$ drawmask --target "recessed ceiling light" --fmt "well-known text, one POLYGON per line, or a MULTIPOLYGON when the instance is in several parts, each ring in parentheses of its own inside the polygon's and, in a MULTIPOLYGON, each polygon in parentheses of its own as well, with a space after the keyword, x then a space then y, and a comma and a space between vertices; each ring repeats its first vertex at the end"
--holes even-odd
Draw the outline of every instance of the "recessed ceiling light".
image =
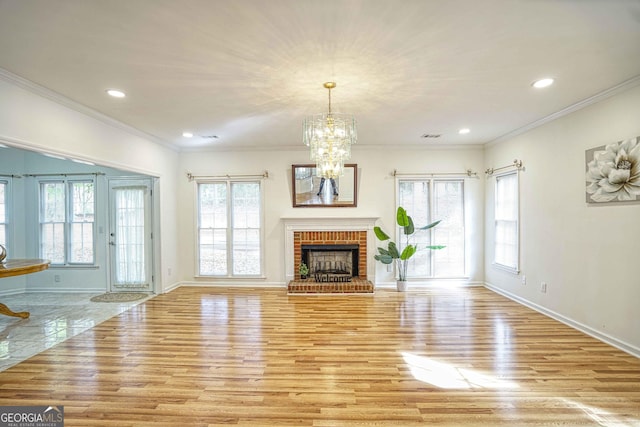
POLYGON ((468 128, 463 128, 458 131, 459 134, 466 134, 470 133, 470 129, 468 128))
POLYGON ((555 79, 551 78, 543 78, 532 83, 532 86, 536 88, 544 88, 549 86, 553 84, 555 79))
POLYGON ((182 133, 182 136, 186 138, 190 138, 194 136, 192 132, 186 132, 186 131, 182 133))
POLYGON ((109 95, 116 98, 124 98, 126 95, 123 91, 115 89, 109 89, 105 92, 109 95))
POLYGON ((3 144, 0 144, 0 148, 7 148, 9 147, 3 144))
POLYGON ((47 153, 40 153, 47 157, 62 160, 68 160, 65 157, 53 154, 47 153))
POLYGON ((83 160, 77 159, 71 159, 72 161, 76 163, 88 165, 95 166, 95 163, 83 160))

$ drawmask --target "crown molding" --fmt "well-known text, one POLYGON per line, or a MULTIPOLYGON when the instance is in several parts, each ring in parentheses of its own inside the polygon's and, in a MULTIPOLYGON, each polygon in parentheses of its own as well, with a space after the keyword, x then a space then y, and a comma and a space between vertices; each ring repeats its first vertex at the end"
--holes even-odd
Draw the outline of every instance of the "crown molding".
POLYGON ((63 106, 125 132, 130 134, 150 141, 176 152, 180 151, 176 146, 162 139, 119 121, 62 95, 43 86, 12 73, 6 69, 0 68, 0 79, 63 106))
MULTIPOLYGON (((471 150, 484 151, 484 144, 453 144, 449 145, 443 144, 434 145, 416 144, 409 144, 385 145, 377 144, 375 145, 358 143, 352 147, 352 153, 370 151, 392 150, 396 151, 405 150, 419 150, 426 151, 471 150)), ((233 147, 229 146, 209 147, 184 147, 180 149, 181 153, 230 152, 235 152, 288 151, 295 151, 308 152, 310 149, 302 144, 297 145, 275 146, 239 146, 233 147)))
POLYGON ((640 74, 617 85, 605 90, 567 107, 510 132, 490 141, 485 144, 486 148, 511 139, 517 136, 548 123, 575 112, 628 90, 636 86, 640 85, 640 74))

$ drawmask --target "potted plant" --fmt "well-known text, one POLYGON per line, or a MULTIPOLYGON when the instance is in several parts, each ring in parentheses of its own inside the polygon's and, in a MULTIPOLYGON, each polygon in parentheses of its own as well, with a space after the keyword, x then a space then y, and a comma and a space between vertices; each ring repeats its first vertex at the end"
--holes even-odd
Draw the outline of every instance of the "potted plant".
POLYGON ((301 277, 301 279, 306 279, 308 274, 309 274, 309 269, 307 265, 303 262, 301 262, 299 268, 299 273, 301 277))
MULTIPOLYGON (((399 237, 397 243, 391 240, 388 244, 386 248, 378 247, 379 254, 375 254, 374 258, 384 264, 392 264, 395 260, 398 273, 397 286, 397 291, 405 291, 409 259, 420 249, 417 245, 412 243, 411 238, 416 231, 412 218, 407 213, 403 207, 398 207, 396 217, 397 225, 403 228, 404 241, 399 237)), ((374 232, 377 238, 381 241, 386 241, 391 239, 379 226, 374 226, 374 232)), ((427 230, 436 226, 442 221, 439 220, 430 224, 417 229, 420 230, 427 230)), ((444 248, 444 246, 438 245, 428 245, 423 248, 426 249, 435 250, 444 248)))

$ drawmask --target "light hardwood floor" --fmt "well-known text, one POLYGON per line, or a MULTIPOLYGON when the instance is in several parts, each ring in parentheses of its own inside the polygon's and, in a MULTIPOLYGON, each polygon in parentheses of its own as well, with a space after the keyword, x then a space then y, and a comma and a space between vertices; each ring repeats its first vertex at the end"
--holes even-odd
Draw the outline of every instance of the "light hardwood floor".
POLYGON ((90 298, 102 294, 97 292, 85 293, 38 292, 9 295, 2 297, 2 301, 16 311, 27 310, 31 313, 28 319, 22 319, 6 316, 0 316, 0 380, 3 371, 55 345, 81 333, 110 318, 142 302, 141 300, 130 302, 108 303, 91 302, 90 298))
POLYGON ((299 426, 530 425, 569 425, 640 426, 640 360, 483 288, 436 288, 398 293, 391 290, 377 290, 375 295, 288 296, 283 288, 232 289, 184 287, 149 300, 0 374, 0 405, 64 405, 66 426, 299 426))

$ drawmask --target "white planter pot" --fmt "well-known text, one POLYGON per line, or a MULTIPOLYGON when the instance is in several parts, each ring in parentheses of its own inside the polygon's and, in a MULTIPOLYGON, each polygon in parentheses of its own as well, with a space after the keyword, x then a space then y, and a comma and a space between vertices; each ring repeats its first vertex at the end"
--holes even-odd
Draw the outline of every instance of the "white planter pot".
POLYGON ((406 291, 407 287, 407 281, 405 281, 397 280, 396 285, 397 283, 397 290, 398 292, 402 292, 406 291))

